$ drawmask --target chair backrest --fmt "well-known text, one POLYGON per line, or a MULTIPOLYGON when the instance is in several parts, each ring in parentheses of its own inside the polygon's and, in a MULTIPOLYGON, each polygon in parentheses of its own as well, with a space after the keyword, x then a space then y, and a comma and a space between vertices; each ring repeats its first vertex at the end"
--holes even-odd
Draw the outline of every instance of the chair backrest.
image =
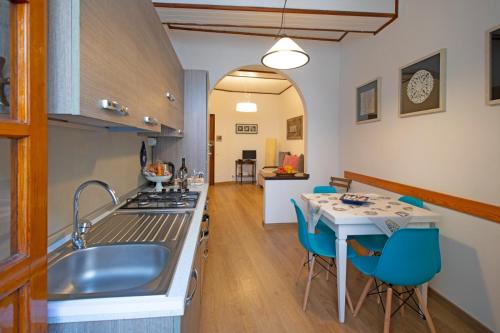
POLYGON ((345 192, 349 192, 352 181, 353 180, 345 178, 337 177, 330 177, 331 181, 330 181, 329 185, 335 187, 340 187, 346 190, 345 191, 345 192))
POLYGON ((403 196, 399 198, 399 201, 401 201, 420 208, 425 208, 424 204, 422 200, 414 197, 408 196, 403 196))
POLYGON ((337 192, 336 188, 328 185, 326 186, 315 186, 313 189, 313 193, 337 193, 337 192))
POLYGON ((298 227, 298 237, 300 242, 304 248, 308 251, 313 252, 309 241, 307 223, 302 211, 303 210, 299 207, 294 199, 289 200, 291 201, 294 206, 297 217, 298 227))
POLYGON ((420 229, 412 228, 404 228, 395 232, 388 240, 382 252, 377 266, 374 273, 375 277, 387 283, 399 286, 417 286, 429 281, 441 270, 441 260, 439 242, 439 229, 435 228, 424 228, 420 229))

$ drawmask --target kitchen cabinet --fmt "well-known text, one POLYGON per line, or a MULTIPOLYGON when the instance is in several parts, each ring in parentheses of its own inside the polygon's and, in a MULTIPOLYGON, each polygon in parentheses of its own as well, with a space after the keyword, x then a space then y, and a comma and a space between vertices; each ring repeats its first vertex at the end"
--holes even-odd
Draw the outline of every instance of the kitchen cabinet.
POLYGON ((187 166, 189 170, 196 170, 202 172, 207 176, 208 166, 208 93, 209 79, 207 71, 199 70, 186 70, 184 74, 184 131, 180 134, 177 132, 163 127, 161 133, 147 134, 145 135, 158 137, 158 145, 155 149, 155 156, 164 161, 171 161, 175 163, 180 163, 182 156, 186 158, 187 166))
POLYGON ((200 232, 200 236, 193 265, 190 284, 184 314, 181 319, 181 333, 188 333, 199 332, 201 309, 202 291, 204 267, 206 257, 205 256, 206 243, 207 239, 202 228, 200 232))
POLYGON ((159 132, 162 125, 183 130, 183 114, 184 72, 152 3, 148 0, 49 0, 49 117, 61 120, 105 127, 122 127, 159 132), (110 101, 108 109, 101 104, 103 100, 110 101))

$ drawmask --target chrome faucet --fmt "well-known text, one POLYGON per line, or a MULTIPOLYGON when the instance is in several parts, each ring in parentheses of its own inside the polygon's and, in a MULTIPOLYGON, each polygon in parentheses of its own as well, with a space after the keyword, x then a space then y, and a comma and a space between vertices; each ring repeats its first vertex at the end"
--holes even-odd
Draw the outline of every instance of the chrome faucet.
POLYGON ((73 228, 72 239, 73 249, 81 249, 86 248, 86 241, 84 235, 92 226, 91 221, 84 221, 83 220, 81 224, 78 217, 79 213, 79 200, 81 193, 84 189, 90 185, 98 185, 104 188, 111 196, 114 204, 118 205, 119 201, 117 196, 115 192, 107 183, 97 180, 90 180, 83 183, 79 186, 75 192, 74 196, 73 207, 73 228))

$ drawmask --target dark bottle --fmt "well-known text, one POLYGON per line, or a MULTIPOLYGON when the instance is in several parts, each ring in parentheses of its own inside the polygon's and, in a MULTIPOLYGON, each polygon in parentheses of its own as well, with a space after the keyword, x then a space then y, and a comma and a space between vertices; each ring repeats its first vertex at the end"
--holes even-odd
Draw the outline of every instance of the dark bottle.
POLYGON ((178 176, 180 181, 180 187, 181 189, 185 189, 187 188, 188 170, 185 163, 185 158, 182 158, 182 164, 178 172, 178 176))

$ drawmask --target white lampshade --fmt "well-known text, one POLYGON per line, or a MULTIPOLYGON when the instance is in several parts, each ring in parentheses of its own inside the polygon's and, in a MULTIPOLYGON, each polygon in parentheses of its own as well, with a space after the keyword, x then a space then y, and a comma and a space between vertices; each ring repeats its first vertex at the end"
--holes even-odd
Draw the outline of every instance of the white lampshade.
POLYGON ((238 102, 236 105, 236 111, 239 112, 257 112, 257 107, 256 103, 248 102, 238 102))
POLYGON ((277 69, 290 69, 297 68, 303 66, 309 62, 309 57, 307 53, 296 43, 292 39, 288 37, 283 37, 278 40, 270 50, 262 57, 261 62, 267 67, 277 69))

